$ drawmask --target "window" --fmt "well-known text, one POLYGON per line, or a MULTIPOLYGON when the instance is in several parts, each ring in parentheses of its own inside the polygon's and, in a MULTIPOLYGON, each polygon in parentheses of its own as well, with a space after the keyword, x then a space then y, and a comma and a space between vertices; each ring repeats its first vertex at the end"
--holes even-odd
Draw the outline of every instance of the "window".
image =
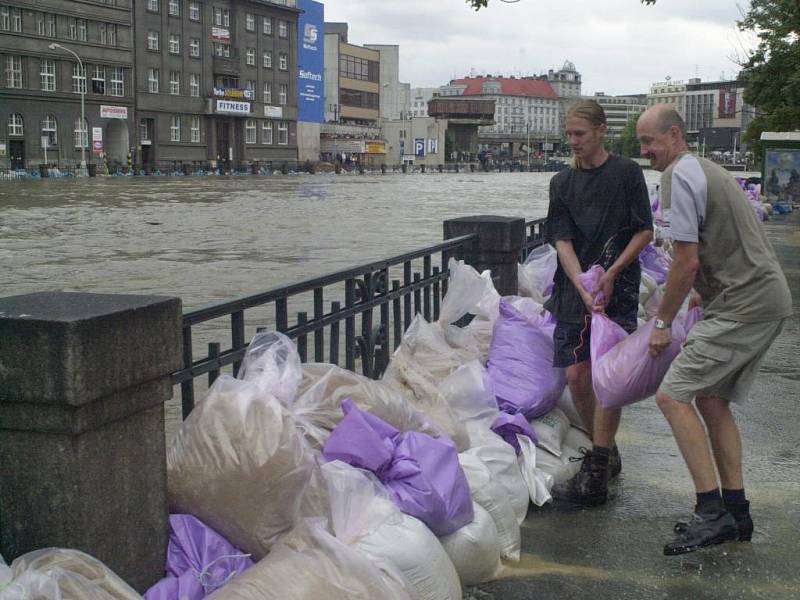
POLYGON ((272 52, 270 51, 264 51, 263 54, 263 67, 266 68, 272 68, 272 52))
POLYGON ((168 15, 173 16, 180 16, 180 0, 168 0, 168 15))
POLYGON ((50 147, 57 145, 57 122, 55 116, 52 114, 47 114, 42 122, 42 136, 48 138, 47 146, 50 147))
POLYGON ((43 59, 41 62, 40 74, 41 78, 41 91, 56 91, 56 80, 55 61, 43 59))
POLYGON ((255 15, 248 13, 246 15, 246 31, 250 32, 254 32, 255 30, 255 15))
POLYGON ((193 73, 190 76, 190 97, 199 97, 199 86, 200 88, 199 79, 199 74, 193 73))
POLYGON ((80 41, 87 41, 87 21, 84 19, 77 19, 77 23, 78 39, 80 41))
POLYGON ((107 24, 108 41, 108 45, 113 46, 117 45, 117 24, 107 24))
POLYGON ((246 53, 246 64, 250 66, 255 66, 255 48, 247 48, 246 53))
POLYGON ((170 34, 169 39, 169 52, 172 54, 180 54, 180 35, 176 34, 170 34))
POLYGON ((149 30, 147 36, 147 49, 151 51, 159 51, 159 32, 157 31, 149 30))
POLYGON ((230 14, 228 9, 224 8, 214 7, 214 24, 218 26, 228 27, 230 23, 230 14))
POLYGON ((196 116, 191 116, 190 125, 190 141, 194 143, 198 143, 201 141, 200 132, 200 117, 195 115, 196 116))
POLYGON ((200 57, 200 40, 197 38, 190 38, 189 43, 189 55, 192 57, 200 57))
POLYGON ((92 93, 97 94, 105 94, 105 68, 99 65, 95 65, 92 70, 92 93))
POLYGON ((11 8, 11 31, 13 32, 22 33, 22 14, 21 9, 17 8, 11 8))
POLYGON ((103 45, 107 44, 107 25, 104 23, 100 23, 99 26, 99 32, 100 44, 104 44, 103 45))
POLYGON ((181 142, 180 123, 180 115, 172 115, 171 119, 170 128, 170 142, 181 142))
POLYGON ((273 127, 271 121, 264 121, 262 125, 262 144, 273 144, 273 127))
POLYGON ((280 121, 278 125, 278 145, 288 145, 288 123, 285 121, 280 121))
POLYGON ((109 95, 119 97, 124 96, 124 72, 122 67, 113 67, 111 71, 109 95))
POLYGON ((46 14, 46 35, 49 37, 56 37, 56 19, 55 15, 51 14, 46 14))
POLYGON ((254 144, 257 142, 256 137, 256 119, 247 119, 245 123, 245 144, 254 144))
POLYGON ((140 140, 145 141, 150 141, 150 129, 148 125, 148 119, 141 119, 139 126, 139 132, 140 140))
POLYGON ((8 88, 23 88, 23 77, 22 58, 15 56, 8 56, 6 59, 6 84, 8 88))
POLYGON ((146 7, 148 11, 154 12, 158 12, 160 11, 159 0, 147 0, 147 2, 146 7))
POLYGON ((72 93, 85 94, 87 90, 85 69, 81 71, 80 64, 74 63, 72 70, 72 93))
POLYGON ((288 55, 282 52, 279 56, 279 69, 282 70, 288 70, 288 55))
POLYGON ((149 68, 148 71, 148 93, 159 93, 159 69, 149 68))
POLYGON ((268 17, 264 17, 263 20, 263 33, 267 35, 272 35, 272 18, 268 17))
POLYGON ((250 91, 252 92, 251 99, 255 101, 255 93, 256 81, 254 80, 247 80, 245 84, 245 89, 250 91))
POLYGON ((169 94, 174 95, 180 95, 180 75, 181 75, 179 71, 170 71, 169 90, 169 94))
POLYGON ((272 101, 272 82, 265 82, 264 87, 264 93, 263 102, 266 104, 270 104, 272 101))
POLYGON ((24 136, 24 124, 23 119, 21 114, 17 113, 13 113, 9 116, 8 123, 8 136, 24 136))
POLYGON ((88 123, 79 117, 74 120, 74 144, 76 148, 84 147, 83 148, 88 147, 88 123))
POLYGON ((215 42, 213 45, 214 56, 223 57, 227 58, 230 57, 230 48, 229 44, 219 42, 215 42))
POLYGON ((288 29, 287 22, 283 20, 279 20, 278 23, 278 34, 280 38, 287 38, 288 36, 288 29))
POLYGON ((41 36, 45 36, 45 28, 44 13, 37 13, 37 18, 36 22, 37 26, 37 35, 41 36))
POLYGON ((10 7, 3 5, 0 8, 0 30, 9 31, 11 27, 10 11, 10 7))
POLYGON ((288 98, 288 84, 279 84, 279 105, 286 105, 288 98))
POLYGON ((200 21, 201 17, 200 7, 200 3, 195 1, 189 1, 189 19, 195 21, 200 21))
POLYGON ((351 56, 340 55, 339 64, 339 71, 341 76, 347 78, 375 82, 379 82, 379 62, 351 56))

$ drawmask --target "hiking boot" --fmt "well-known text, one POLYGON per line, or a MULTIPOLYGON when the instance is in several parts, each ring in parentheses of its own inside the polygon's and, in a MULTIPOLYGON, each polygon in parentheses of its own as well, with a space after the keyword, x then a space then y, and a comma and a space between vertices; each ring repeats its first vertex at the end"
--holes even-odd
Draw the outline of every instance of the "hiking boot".
POLYGON ((609 479, 612 479, 616 477, 621 473, 622 467, 622 463, 620 454, 618 448, 615 444, 612 448, 609 457, 609 479))
MULTIPOLYGON (((725 508, 733 517, 736 522, 738 531, 738 541, 751 541, 754 528, 753 522, 749 512, 749 500, 742 503, 725 503, 725 508)), ((691 519, 681 519, 674 526, 674 532, 679 534, 685 531, 689 523, 691 523, 691 519)))
POLYGON ((699 548, 738 539, 739 533, 735 519, 729 512, 721 508, 717 508, 707 512, 695 513, 690 521, 683 526, 680 532, 676 532, 675 541, 664 545, 664 554, 668 556, 682 554, 694 551, 699 548))
POLYGON ((608 488, 609 470, 608 466, 609 456, 609 450, 595 448, 591 450, 580 449, 584 454, 584 456, 580 471, 570 480, 553 486, 551 494, 554 499, 568 502, 584 506, 596 506, 606 503, 608 496, 608 488))

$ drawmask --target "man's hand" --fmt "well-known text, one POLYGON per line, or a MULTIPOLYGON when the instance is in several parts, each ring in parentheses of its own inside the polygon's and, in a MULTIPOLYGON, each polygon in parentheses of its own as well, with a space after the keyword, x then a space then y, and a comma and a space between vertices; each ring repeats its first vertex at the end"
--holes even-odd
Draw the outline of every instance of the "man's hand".
POLYGON ((595 298, 595 310, 603 312, 606 306, 610 301, 613 295, 614 288, 617 272, 611 269, 605 271, 598 281, 598 293, 595 298))
POLYGON ((672 341, 672 335, 671 328, 669 327, 665 329, 659 329, 653 328, 649 342, 649 351, 651 356, 656 357, 670 345, 672 341))
POLYGON ((596 304, 595 297, 585 289, 581 288, 579 291, 581 298, 583 301, 588 312, 591 313, 596 311, 596 304))

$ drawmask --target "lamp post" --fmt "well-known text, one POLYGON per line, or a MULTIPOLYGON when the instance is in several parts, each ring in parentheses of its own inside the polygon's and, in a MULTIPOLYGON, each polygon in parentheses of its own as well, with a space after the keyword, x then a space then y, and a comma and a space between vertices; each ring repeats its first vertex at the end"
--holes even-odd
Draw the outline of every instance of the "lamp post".
POLYGON ((329 105, 330 109, 334 114, 334 118, 333 120, 334 124, 333 129, 333 160, 334 166, 337 162, 336 146, 337 132, 337 128, 339 120, 339 105, 335 103, 329 105))
POLYGON ((86 176, 86 168, 84 134, 88 142, 88 126, 85 117, 85 98, 87 82, 85 69, 81 60, 77 53, 57 43, 51 43, 48 47, 52 50, 61 49, 73 55, 78 62, 83 78, 83 84, 81 88, 81 156, 80 171, 82 176, 86 176))
POLYGON ((529 120, 526 120, 527 145, 527 167, 529 173, 530 171, 530 124, 529 120))

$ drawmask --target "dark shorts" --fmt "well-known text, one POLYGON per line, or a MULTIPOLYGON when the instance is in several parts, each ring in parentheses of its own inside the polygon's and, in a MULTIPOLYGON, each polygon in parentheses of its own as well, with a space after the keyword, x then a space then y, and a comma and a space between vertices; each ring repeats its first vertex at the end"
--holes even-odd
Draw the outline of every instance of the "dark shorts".
MULTIPOLYGON (((590 359, 590 320, 587 316, 585 324, 577 324, 557 321, 554 333, 554 368, 564 368, 590 359)), ((629 333, 633 333, 638 328, 637 311, 624 316, 610 316, 610 318, 629 333)))

